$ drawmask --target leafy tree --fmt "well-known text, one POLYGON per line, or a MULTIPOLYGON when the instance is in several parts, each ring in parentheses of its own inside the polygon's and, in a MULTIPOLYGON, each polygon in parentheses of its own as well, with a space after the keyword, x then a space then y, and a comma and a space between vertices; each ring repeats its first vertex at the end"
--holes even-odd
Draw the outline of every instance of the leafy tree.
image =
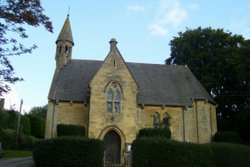
POLYGON ((29 115, 31 115, 43 118, 44 119, 46 119, 47 109, 47 105, 44 106, 34 107, 30 110, 29 115))
POLYGON ((18 81, 22 81, 24 79, 14 76, 14 69, 10 62, 8 58, 9 56, 18 55, 30 53, 38 46, 34 45, 27 47, 22 44, 20 39, 28 38, 25 27, 27 25, 37 27, 41 25, 45 27, 49 32, 53 31, 52 23, 47 16, 43 14, 44 9, 42 8, 40 0, 0 0, 0 62, 1 66, 0 71, 0 95, 11 90, 8 84, 13 84, 18 81))
POLYGON ((180 32, 178 34, 179 36, 170 41, 171 51, 170 58, 166 59, 166 64, 177 64, 188 65, 188 66, 197 78, 211 94, 212 96, 218 104, 217 110, 218 122, 218 126, 219 130, 229 130, 234 128, 235 118, 237 113, 242 110, 250 112, 249 102, 250 98, 250 42, 246 40, 240 35, 234 35, 221 29, 203 28, 199 27, 196 29, 187 29, 184 33, 180 32))
POLYGON ((36 116, 31 115, 29 116, 30 120, 31 135, 38 138, 44 138, 45 130, 45 120, 43 118, 36 116))

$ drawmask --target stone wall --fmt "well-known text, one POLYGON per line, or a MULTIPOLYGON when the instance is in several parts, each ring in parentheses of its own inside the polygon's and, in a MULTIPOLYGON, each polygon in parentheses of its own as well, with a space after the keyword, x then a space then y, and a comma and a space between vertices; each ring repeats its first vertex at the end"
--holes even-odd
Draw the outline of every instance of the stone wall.
POLYGON ((144 106, 141 110, 141 118, 138 119, 141 120, 140 128, 152 128, 153 126, 153 115, 156 111, 160 116, 160 120, 161 122, 163 121, 163 117, 165 112, 169 114, 170 118, 170 126, 171 134, 172 132, 171 138, 175 140, 183 141, 183 128, 182 111, 182 107, 172 107, 154 106, 144 106))
POLYGON ((165 112, 169 114, 170 118, 170 129, 172 134, 171 137, 172 139, 180 141, 184 141, 198 143, 206 143, 211 142, 212 138, 217 131, 216 110, 215 105, 208 102, 204 100, 197 100, 199 101, 194 101, 192 106, 179 107, 159 106, 145 106, 137 110, 137 119, 139 124, 139 128, 146 128, 153 127, 153 115, 156 111, 160 116, 160 121, 163 122, 163 117, 165 112))
MULTIPOLYGON (((57 124, 65 124, 80 125, 85 126, 86 132, 88 128, 89 106, 90 105, 82 103, 62 102, 49 102, 48 105, 47 117, 46 121, 46 125, 45 138, 50 138, 58 136, 56 130, 57 124)), ((84 133, 87 134, 87 132, 84 133)))
POLYGON ((138 129, 137 130, 136 114, 137 110, 136 95, 138 87, 133 78, 125 63, 116 47, 111 45, 111 50, 104 62, 102 66, 96 74, 92 80, 90 84, 91 89, 90 100, 90 111, 89 130, 88 135, 92 138, 102 138, 104 134, 103 133, 107 127, 112 127, 123 134, 123 135, 119 137, 123 138, 124 135, 124 142, 128 143, 132 143, 136 136, 138 129), (111 113, 107 112, 106 92, 106 88, 111 82, 115 82, 120 85, 122 95, 121 100, 121 112, 116 113, 116 112, 111 113))

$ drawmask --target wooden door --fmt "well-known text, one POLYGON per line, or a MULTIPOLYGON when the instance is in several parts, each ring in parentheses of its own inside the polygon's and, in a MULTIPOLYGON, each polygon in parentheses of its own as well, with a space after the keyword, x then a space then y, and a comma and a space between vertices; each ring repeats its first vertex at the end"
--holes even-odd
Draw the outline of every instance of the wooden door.
POLYGON ((105 161, 111 163, 120 163, 121 147, 121 141, 120 136, 114 131, 112 130, 108 132, 104 137, 105 153, 105 161))

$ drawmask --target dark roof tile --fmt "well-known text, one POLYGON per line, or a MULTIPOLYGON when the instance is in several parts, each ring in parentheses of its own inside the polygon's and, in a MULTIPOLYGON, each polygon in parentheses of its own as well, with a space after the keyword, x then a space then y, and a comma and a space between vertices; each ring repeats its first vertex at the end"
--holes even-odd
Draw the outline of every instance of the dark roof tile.
MULTIPOLYGON (((163 65, 153 64, 131 63, 127 63, 127 65, 138 85, 139 89, 137 96, 137 103, 147 105, 160 105, 183 106, 188 106, 192 105, 192 99, 202 99, 207 100, 213 103, 214 102, 199 81, 195 78, 190 69, 184 66, 163 65)), ((68 64, 61 69, 55 81, 55 86, 51 87, 54 90, 50 90, 49 99, 64 101, 71 101, 82 102, 89 101, 89 83, 90 81, 101 66, 104 61, 80 60, 71 60, 68 64)))

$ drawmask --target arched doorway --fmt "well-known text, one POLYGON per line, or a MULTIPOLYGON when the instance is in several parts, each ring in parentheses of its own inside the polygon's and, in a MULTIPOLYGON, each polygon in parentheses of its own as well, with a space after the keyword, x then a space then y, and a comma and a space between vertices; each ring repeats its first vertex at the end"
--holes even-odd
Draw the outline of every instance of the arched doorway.
POLYGON ((105 134, 105 135, 103 139, 105 147, 105 160, 106 162, 115 163, 120 163, 121 151, 121 139, 119 135, 113 130, 112 130, 105 134))

